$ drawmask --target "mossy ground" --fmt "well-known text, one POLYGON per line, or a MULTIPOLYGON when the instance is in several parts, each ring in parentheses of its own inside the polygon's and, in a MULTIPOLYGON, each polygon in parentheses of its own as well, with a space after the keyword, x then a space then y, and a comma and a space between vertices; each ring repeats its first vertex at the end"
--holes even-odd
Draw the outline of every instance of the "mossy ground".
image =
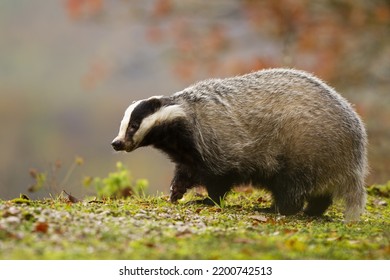
MULTIPOLYGON (((342 207, 336 204, 329 209, 323 218, 310 218, 301 214, 289 217, 258 212, 258 207, 270 205, 270 196, 264 192, 250 189, 232 192, 227 198, 223 207, 198 205, 185 203, 170 204, 166 196, 146 197, 131 197, 124 200, 90 201, 86 200, 79 203, 70 203, 65 197, 40 201, 21 199, 0 202, 0 259, 390 259, 390 209, 389 185, 385 186, 374 186, 369 189, 367 211, 360 222, 351 224, 344 224, 342 220, 342 207)), ((186 199, 195 199, 189 195, 186 199)))

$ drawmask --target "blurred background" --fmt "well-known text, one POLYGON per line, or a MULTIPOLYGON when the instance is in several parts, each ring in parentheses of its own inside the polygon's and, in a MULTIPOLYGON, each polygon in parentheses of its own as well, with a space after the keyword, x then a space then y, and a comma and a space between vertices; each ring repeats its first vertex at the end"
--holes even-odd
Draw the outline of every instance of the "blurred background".
MULTIPOLYGON (((287 0, 274 1, 228 0, 203 1, 199 0, 59 0, 55 1, 37 0, 0 0, 0 7, 0 199, 9 199, 26 192, 33 182, 34 172, 47 172, 56 187, 50 192, 57 193, 64 189, 79 197, 92 191, 83 187, 82 178, 104 177, 114 169, 116 161, 122 161, 130 170, 134 178, 147 178, 150 183, 150 193, 167 192, 174 167, 165 156, 151 148, 143 148, 129 155, 113 152, 109 144, 117 134, 124 111, 133 100, 156 95, 169 95, 200 79, 231 76, 269 67, 292 67, 309 71, 323 79, 351 102, 366 123, 369 136, 369 158, 371 169, 367 184, 387 182, 390 178, 390 6, 389 0, 333 0, 329 1, 287 0)), ((47 197, 50 191, 45 189, 31 196, 47 197)))

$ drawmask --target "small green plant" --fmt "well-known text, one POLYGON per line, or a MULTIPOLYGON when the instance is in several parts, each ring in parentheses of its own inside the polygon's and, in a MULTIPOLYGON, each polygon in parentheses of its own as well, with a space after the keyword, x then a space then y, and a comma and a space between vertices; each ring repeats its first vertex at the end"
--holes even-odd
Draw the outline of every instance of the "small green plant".
POLYGON ((218 201, 213 200, 211 197, 207 196, 207 198, 211 200, 214 204, 216 206, 222 209, 226 208, 227 204, 226 203, 226 193, 224 196, 219 199, 219 204, 218 201))
POLYGON ((146 179, 142 179, 136 180, 133 185, 133 179, 128 170, 121 162, 117 162, 115 172, 110 172, 106 178, 102 178, 98 177, 92 179, 91 177, 86 177, 84 180, 84 185, 87 186, 93 185, 96 191, 99 198, 123 198, 128 197, 134 195, 141 197, 145 197, 145 192, 148 187, 148 182, 146 179))

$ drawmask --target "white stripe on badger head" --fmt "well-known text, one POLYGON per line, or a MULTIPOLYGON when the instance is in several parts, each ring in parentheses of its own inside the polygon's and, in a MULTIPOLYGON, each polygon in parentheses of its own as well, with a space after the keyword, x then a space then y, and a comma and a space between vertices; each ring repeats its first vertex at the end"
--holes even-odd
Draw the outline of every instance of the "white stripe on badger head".
POLYGON ((169 121, 177 118, 186 117, 186 115, 183 109, 180 105, 171 105, 169 106, 163 107, 157 111, 153 114, 145 118, 141 123, 140 127, 134 135, 133 140, 137 145, 141 142, 144 137, 155 125, 169 121))
POLYGON ((126 110, 123 118, 121 122, 119 131, 118 135, 113 141, 119 140, 124 141, 125 139, 127 128, 129 124, 132 112, 142 101, 148 100, 153 98, 157 98, 158 99, 164 97, 162 96, 153 96, 149 98, 137 101, 134 101, 126 110))
POLYGON ((158 96, 153 96, 148 98, 147 100, 154 99, 160 99, 164 96, 162 95, 158 96))
POLYGON ((119 131, 118 135, 113 141, 119 140, 124 141, 125 139, 127 128, 129 124, 131 115, 133 111, 143 100, 139 100, 132 103, 126 110, 123 118, 121 122, 119 131))

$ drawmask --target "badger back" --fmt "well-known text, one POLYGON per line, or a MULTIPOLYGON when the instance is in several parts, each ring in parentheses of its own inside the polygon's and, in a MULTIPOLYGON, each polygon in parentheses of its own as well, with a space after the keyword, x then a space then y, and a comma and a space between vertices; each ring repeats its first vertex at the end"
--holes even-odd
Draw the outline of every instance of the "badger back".
POLYGON ((191 115, 197 147, 211 170, 217 174, 221 174, 235 170, 242 173, 256 171, 261 171, 265 174, 272 174, 282 166, 280 159, 295 158, 297 164, 317 165, 326 164, 343 154, 343 158, 359 157, 361 155, 352 155, 354 146, 360 145, 364 149, 366 138, 364 127, 349 103, 332 89, 320 80, 304 72, 292 70, 275 69, 256 72, 242 76, 225 79, 214 79, 200 82, 174 95, 175 99, 179 100, 186 112, 191 115), (322 158, 320 163, 316 157, 320 154, 322 158))

